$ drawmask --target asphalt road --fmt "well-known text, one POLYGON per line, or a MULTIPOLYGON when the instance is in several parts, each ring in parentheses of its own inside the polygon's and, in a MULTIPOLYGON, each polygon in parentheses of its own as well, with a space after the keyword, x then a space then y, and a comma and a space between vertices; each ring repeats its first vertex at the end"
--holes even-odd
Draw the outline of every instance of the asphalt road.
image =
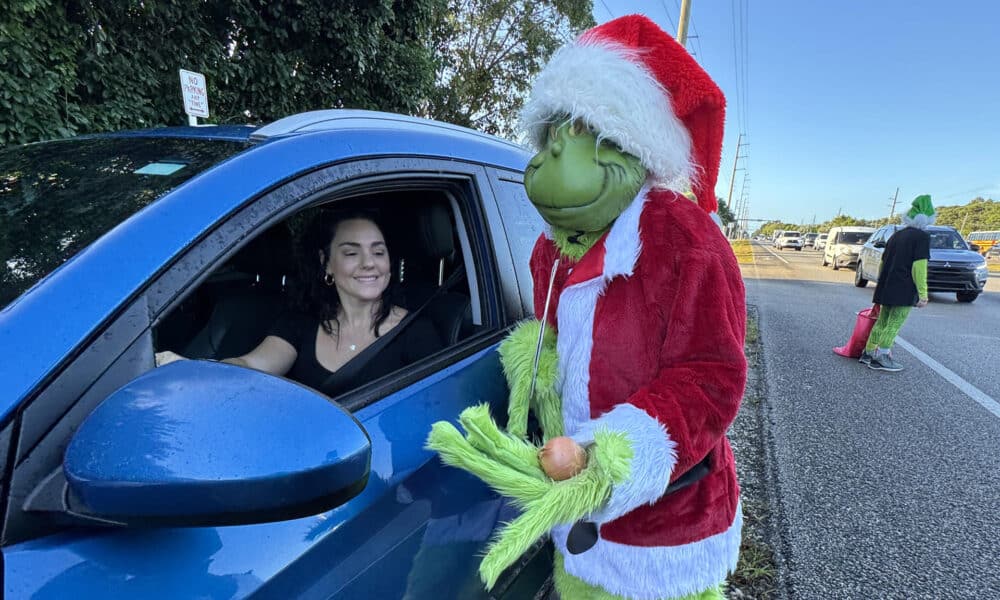
POLYGON ((991 278, 986 292, 972 304, 959 304, 951 294, 931 294, 931 305, 913 312, 902 330, 893 356, 907 368, 901 373, 876 372, 831 352, 849 338, 857 311, 870 305, 873 286, 855 288, 852 270, 823 268, 818 251, 775 251, 755 245, 755 264, 743 266, 749 303, 758 307, 767 389, 767 409, 772 467, 775 475, 780 553, 785 561, 785 580, 792 598, 920 598, 935 599, 1000 598, 1000 403, 1000 278, 991 278))

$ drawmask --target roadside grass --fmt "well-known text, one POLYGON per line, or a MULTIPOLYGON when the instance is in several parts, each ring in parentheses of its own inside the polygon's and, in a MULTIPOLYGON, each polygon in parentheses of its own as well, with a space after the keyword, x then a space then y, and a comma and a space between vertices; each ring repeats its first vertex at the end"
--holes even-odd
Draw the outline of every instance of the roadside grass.
POLYGON ((752 246, 749 240, 731 240, 730 243, 739 264, 752 264, 754 261, 752 246))
POLYGON ((745 351, 748 363, 748 382, 741 409, 730 435, 736 457, 744 522, 738 563, 736 569, 728 578, 725 593, 729 600, 747 599, 768 600, 777 597, 778 577, 776 558, 770 539, 771 508, 768 500, 762 417, 763 373, 762 352, 758 319, 755 308, 751 307, 748 311, 745 351))

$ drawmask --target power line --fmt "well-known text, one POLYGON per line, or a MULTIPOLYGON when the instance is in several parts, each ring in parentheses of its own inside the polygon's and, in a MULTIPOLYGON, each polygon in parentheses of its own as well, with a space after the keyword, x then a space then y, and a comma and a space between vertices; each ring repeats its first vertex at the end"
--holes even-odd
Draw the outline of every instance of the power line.
POLYGON ((601 0, 601 3, 610 16, 610 17, 615 18, 615 15, 608 6, 605 1, 606 0, 601 0))
MULTIPOLYGON (((693 13, 689 17, 690 24, 693 34, 687 38, 695 41, 695 45, 697 46, 697 51, 691 50, 693 56, 700 57, 699 64, 700 62, 707 72, 708 71, 702 47, 700 43, 700 36, 699 36, 693 13)), ((675 6, 679 13, 681 10, 679 0, 675 0, 675 6)), ((661 4, 664 4, 664 9, 667 13, 669 19, 670 13, 663 1, 661 0, 661 4)))
POLYGON ((675 24, 669 9, 666 4, 664 0, 660 0, 660 3, 665 13, 666 13, 667 19, 670 24, 672 29, 676 35, 678 29, 676 24, 675 24))

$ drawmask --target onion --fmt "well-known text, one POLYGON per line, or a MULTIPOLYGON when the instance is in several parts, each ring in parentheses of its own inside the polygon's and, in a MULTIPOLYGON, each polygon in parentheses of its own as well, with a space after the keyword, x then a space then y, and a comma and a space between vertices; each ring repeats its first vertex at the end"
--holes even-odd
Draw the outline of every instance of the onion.
POLYGON ((587 456, 585 450, 569 437, 557 437, 549 440, 539 452, 539 462, 544 472, 553 480, 562 481, 570 478, 581 472, 587 464, 587 456))

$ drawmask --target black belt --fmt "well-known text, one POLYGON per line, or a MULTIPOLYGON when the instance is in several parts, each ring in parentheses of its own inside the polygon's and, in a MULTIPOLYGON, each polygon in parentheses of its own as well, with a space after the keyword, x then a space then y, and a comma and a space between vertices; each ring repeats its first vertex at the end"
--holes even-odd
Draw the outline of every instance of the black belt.
MULTIPOLYGON (((574 555, 583 553, 595 545, 599 537, 599 532, 596 523, 582 520, 575 523, 569 532, 566 545, 569 553, 574 555)), ((663 495, 669 495, 696 483, 710 472, 710 462, 711 452, 704 459, 684 473, 668 486, 663 495)))

